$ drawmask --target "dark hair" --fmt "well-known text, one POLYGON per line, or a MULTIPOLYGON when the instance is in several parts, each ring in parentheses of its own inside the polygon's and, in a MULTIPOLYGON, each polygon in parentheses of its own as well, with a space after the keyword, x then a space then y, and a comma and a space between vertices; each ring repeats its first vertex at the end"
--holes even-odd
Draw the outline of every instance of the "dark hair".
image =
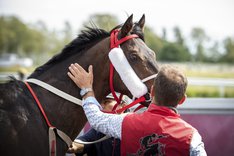
POLYGON ((157 105, 169 106, 176 107, 179 102, 183 97, 185 94, 187 86, 187 79, 183 73, 178 69, 170 65, 166 65, 162 66, 156 78, 155 79, 154 83, 155 97, 155 101, 157 105))

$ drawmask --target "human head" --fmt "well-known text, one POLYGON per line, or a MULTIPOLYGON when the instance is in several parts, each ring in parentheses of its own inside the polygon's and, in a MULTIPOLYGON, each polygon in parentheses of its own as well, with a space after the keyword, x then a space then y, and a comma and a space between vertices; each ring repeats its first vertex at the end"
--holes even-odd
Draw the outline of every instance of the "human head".
MULTIPOLYGON (((112 95, 113 94, 109 94, 109 96, 108 94, 104 100, 102 100, 101 105, 103 108, 103 110, 108 111, 112 111, 113 108, 116 103, 117 103, 112 95)), ((126 105, 127 105, 126 97, 127 98, 124 94, 120 105, 118 105, 116 109, 119 109, 125 106, 126 105)))
POLYGON ((152 90, 152 94, 154 97, 154 101, 155 101, 157 105, 165 106, 176 107, 179 103, 183 103, 183 102, 185 98, 185 94, 187 86, 187 79, 182 71, 177 68, 170 65, 163 65, 160 70, 156 78, 155 77, 154 85, 152 90))

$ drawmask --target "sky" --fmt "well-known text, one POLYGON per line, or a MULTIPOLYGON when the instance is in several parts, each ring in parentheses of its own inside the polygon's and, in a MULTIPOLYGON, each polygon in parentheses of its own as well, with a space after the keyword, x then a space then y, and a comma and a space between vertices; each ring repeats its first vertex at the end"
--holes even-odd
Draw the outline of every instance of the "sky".
POLYGON ((127 14, 129 15, 133 13, 134 17, 134 21, 138 21, 144 13, 146 16, 146 25, 149 26, 158 34, 162 33, 162 28, 166 28, 166 30, 172 33, 172 27, 179 26, 185 36, 189 36, 192 28, 197 27, 203 28, 207 34, 209 36, 214 40, 220 41, 227 37, 234 37, 234 0, 120 0, 116 1, 106 0, 0 0, 0 15, 16 15, 22 19, 25 23, 34 23, 40 20, 45 22, 50 29, 61 29, 64 25, 64 21, 69 21, 71 24, 73 29, 78 30, 84 22, 88 20, 89 16, 95 13, 109 13, 118 17, 121 24, 127 19, 127 14))

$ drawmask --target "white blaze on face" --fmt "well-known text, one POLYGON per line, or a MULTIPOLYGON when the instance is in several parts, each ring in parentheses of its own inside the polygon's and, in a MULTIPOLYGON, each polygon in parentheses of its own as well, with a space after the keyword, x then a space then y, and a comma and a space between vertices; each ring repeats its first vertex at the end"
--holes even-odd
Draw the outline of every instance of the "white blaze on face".
POLYGON ((146 94, 148 90, 145 84, 143 83, 142 82, 136 74, 130 65, 123 52, 121 48, 113 48, 109 53, 109 58, 113 65, 116 70, 120 76, 123 82, 134 97, 138 98, 146 94))

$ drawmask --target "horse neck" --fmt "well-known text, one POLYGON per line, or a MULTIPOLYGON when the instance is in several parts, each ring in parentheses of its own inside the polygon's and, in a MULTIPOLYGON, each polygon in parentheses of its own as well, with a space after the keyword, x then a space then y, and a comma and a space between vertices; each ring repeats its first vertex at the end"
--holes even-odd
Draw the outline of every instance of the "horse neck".
MULTIPOLYGON (((67 76, 68 68, 71 63, 78 63, 87 70, 89 65, 93 65, 94 71, 94 82, 93 87, 95 94, 96 98, 100 101, 108 94, 109 87, 108 82, 109 63, 108 59, 109 43, 109 39, 104 39, 91 48, 81 54, 77 54, 77 56, 73 56, 64 61, 57 64, 49 69, 38 77, 37 78, 77 98, 81 99, 79 93, 80 89, 76 86, 72 80, 67 76)), ((33 86, 43 106, 43 107, 47 109, 47 115, 52 125, 63 131, 68 134, 73 140, 81 130, 86 122, 87 121, 83 111, 82 107, 78 106, 67 101, 37 86, 33 86)))

